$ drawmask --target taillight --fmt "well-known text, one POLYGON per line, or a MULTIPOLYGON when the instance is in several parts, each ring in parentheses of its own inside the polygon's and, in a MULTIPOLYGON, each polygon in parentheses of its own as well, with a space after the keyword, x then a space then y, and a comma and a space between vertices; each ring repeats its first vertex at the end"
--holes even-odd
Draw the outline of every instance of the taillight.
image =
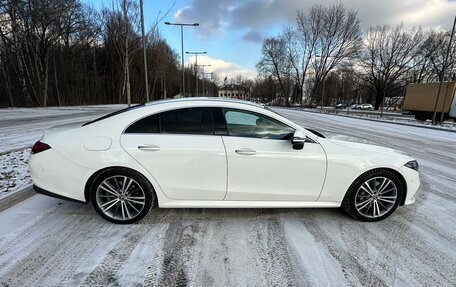
POLYGON ((40 141, 38 141, 33 145, 31 153, 34 154, 47 150, 52 148, 47 144, 40 141))

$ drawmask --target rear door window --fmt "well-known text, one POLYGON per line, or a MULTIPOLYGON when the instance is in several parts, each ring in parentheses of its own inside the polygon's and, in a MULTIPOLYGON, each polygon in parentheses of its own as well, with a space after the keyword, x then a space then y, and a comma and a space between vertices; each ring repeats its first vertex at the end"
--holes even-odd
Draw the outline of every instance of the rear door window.
POLYGON ((188 108, 186 109, 179 109, 161 113, 159 118, 160 122, 160 129, 161 133, 180 134, 193 134, 210 135, 214 134, 212 115, 211 108, 188 108))
POLYGON ((144 118, 137 121, 129 126, 125 131, 125 133, 159 133, 159 116, 160 115, 156 114, 144 118))

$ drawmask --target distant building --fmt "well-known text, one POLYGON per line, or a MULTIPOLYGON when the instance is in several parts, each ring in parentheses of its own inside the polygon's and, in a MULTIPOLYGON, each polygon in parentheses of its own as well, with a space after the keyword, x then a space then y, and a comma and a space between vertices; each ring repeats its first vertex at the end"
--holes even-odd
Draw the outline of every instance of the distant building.
POLYGON ((218 95, 219 97, 232 98, 241 99, 245 100, 249 97, 248 92, 247 92, 239 87, 241 86, 234 84, 229 84, 219 88, 218 95))

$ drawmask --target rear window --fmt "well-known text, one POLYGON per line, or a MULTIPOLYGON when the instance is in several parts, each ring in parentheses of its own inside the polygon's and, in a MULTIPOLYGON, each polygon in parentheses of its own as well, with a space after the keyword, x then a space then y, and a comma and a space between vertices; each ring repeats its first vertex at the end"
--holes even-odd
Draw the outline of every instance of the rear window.
POLYGON ((85 123, 81 126, 86 126, 99 121, 109 118, 116 115, 122 114, 122 113, 130 111, 144 106, 144 104, 139 104, 137 105, 132 106, 116 111, 111 113, 103 116, 94 120, 85 123))

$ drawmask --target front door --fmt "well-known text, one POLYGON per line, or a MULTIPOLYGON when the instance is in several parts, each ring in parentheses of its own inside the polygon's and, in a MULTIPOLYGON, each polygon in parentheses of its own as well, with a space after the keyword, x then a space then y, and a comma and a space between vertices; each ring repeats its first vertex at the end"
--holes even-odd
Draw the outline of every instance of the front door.
POLYGON ((276 120, 260 114, 248 111, 223 109, 229 136, 222 136, 227 151, 228 167, 228 190, 225 200, 285 201, 316 201, 319 196, 325 178, 326 166, 326 156, 321 146, 317 143, 307 142, 302 150, 293 149, 290 140, 294 129, 276 120))

